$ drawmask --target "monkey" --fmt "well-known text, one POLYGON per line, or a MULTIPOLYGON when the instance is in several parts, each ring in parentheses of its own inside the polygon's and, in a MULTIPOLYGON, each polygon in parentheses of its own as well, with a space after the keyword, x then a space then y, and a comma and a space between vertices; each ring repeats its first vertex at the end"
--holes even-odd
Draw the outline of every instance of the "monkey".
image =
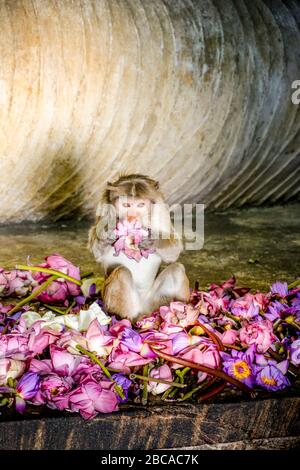
POLYGON ((89 229, 87 247, 104 269, 105 277, 102 291, 103 303, 106 311, 135 322, 149 315, 163 305, 167 305, 172 301, 188 302, 190 295, 189 281, 183 264, 176 261, 183 250, 182 239, 175 230, 159 182, 146 175, 136 173, 120 175, 116 181, 107 183, 97 207, 95 224, 89 229), (155 250, 139 261, 129 258, 122 252, 115 256, 113 245, 116 239, 113 229, 119 220, 135 221, 139 220, 143 227, 149 228, 150 220, 150 234, 157 233, 156 238, 149 237, 142 241, 141 246, 155 250), (160 271, 161 263, 167 263, 167 267, 160 271))

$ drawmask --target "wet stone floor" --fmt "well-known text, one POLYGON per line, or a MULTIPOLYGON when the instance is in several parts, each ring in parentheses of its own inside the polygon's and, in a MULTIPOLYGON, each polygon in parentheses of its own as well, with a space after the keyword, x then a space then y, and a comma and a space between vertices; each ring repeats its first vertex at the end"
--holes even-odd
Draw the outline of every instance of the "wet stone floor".
MULTIPOLYGON (((300 203, 282 206, 236 209, 224 211, 204 212, 204 244, 201 250, 187 251, 178 259, 184 264, 192 287, 197 279, 201 289, 205 289, 213 282, 220 283, 235 274, 238 286, 246 286, 261 290, 268 290, 270 284, 279 279, 291 282, 300 276, 300 203)), ((103 275, 101 265, 97 264, 86 246, 88 230, 93 221, 76 222, 64 221, 65 222, 30 224, 26 223, 0 227, 0 266, 10 269, 18 263, 26 264, 28 258, 31 264, 43 262, 44 257, 55 252, 59 253, 80 267, 82 272, 93 271, 95 275, 103 275)))

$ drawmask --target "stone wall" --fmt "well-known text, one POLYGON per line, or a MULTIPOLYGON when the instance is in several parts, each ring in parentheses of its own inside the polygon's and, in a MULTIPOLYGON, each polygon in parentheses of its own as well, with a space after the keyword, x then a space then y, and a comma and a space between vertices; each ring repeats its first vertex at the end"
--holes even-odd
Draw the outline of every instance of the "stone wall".
POLYGON ((300 6, 297 0, 69 0, 0 0, 0 198, 0 222, 49 219, 56 220, 62 217, 82 217, 93 213, 105 182, 123 172, 143 172, 159 180, 169 202, 200 202, 213 209, 299 199, 300 181, 300 107, 291 102, 293 80, 300 80, 300 6))

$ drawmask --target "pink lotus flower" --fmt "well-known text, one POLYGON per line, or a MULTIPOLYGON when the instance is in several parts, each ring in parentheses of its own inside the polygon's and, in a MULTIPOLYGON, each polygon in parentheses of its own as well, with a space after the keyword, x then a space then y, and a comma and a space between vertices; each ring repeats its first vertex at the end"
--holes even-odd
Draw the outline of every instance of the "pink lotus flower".
POLYGON ((184 328, 190 325, 192 325, 197 321, 199 314, 198 310, 193 307, 193 306, 185 304, 179 301, 172 301, 169 306, 161 306, 159 310, 161 316, 166 323, 174 324, 184 328))
POLYGON ((51 408, 64 409, 68 407, 69 398, 67 394, 70 392, 73 384, 73 380, 69 377, 61 377, 55 374, 50 374, 41 379, 39 391, 33 400, 34 404, 47 404, 51 408))
POLYGON ((57 346, 67 350, 70 353, 75 355, 79 355, 80 354, 76 346, 79 345, 86 349, 88 349, 87 341, 85 337, 81 334, 78 332, 74 330, 68 330, 63 333, 55 343, 57 346))
POLYGON ((113 349, 108 359, 109 365, 110 368, 118 370, 125 373, 130 373, 130 367, 141 366, 151 362, 151 358, 145 358, 136 352, 130 351, 128 347, 123 344, 119 344, 116 348, 113 349))
POLYGON ((158 329, 161 322, 161 318, 159 312, 160 311, 154 311, 151 316, 142 318, 136 322, 136 327, 143 330, 150 329, 154 329, 152 330, 158 329))
MULTIPOLYGON (((192 335, 185 332, 181 332, 173 337, 173 354, 181 358, 202 365, 213 368, 217 368, 220 363, 220 358, 217 346, 208 338, 192 335)), ((199 371, 198 376, 199 381, 204 381, 208 375, 199 371)), ((183 367, 175 363, 171 365, 173 368, 183 367)))
POLYGON ((221 340, 223 344, 230 344, 228 345, 234 344, 239 334, 237 330, 229 329, 222 333, 221 333, 216 330, 214 330, 214 332, 221 340))
POLYGON ((6 271, 2 268, 0 268, 0 297, 17 296, 24 296, 31 290, 32 286, 37 284, 32 275, 29 271, 16 270, 6 271))
POLYGON ((51 345, 49 349, 51 359, 46 359, 40 360, 33 358, 31 361, 29 369, 30 372, 35 372, 42 376, 53 374, 66 378, 72 378, 77 384, 80 383, 88 377, 99 380, 103 377, 103 373, 101 369, 98 365, 92 363, 90 359, 85 356, 71 354, 62 348, 58 347, 55 345, 51 345))
MULTIPOLYGON (((66 302, 69 295, 74 296, 78 296, 81 292, 80 286, 63 278, 59 278, 51 283, 50 286, 37 297, 41 302, 48 303, 57 303, 66 302)), ((55 252, 53 255, 46 257, 46 263, 43 263, 37 266, 45 268, 57 270, 74 278, 80 281, 80 272, 79 268, 75 266, 59 254, 55 252)), ((34 274, 34 279, 40 283, 44 282, 50 275, 42 272, 38 272, 34 274)))
POLYGON ((250 323, 243 327, 241 329, 239 333, 240 339, 242 342, 248 346, 255 344, 257 347, 257 352, 262 353, 266 352, 274 341, 276 341, 276 337, 273 333, 273 327, 272 323, 268 320, 264 320, 259 322, 250 323))
POLYGON ((32 355, 41 354, 48 346, 56 341, 60 335, 60 332, 50 329, 42 328, 42 321, 36 321, 30 328, 28 334, 28 348, 32 355))
MULTIPOLYGON (((163 364, 162 366, 151 369, 149 376, 158 379, 162 379, 166 381, 172 381, 172 373, 170 368, 167 364, 163 364)), ((148 392, 152 393, 154 395, 158 395, 164 393, 167 389, 171 387, 171 385, 166 384, 162 383, 152 382, 150 381, 148 384, 147 389, 148 387, 148 392)))
POLYGON ((195 306, 201 314, 206 315, 211 317, 215 317, 217 315, 222 311, 227 311, 230 303, 230 298, 225 295, 222 297, 219 296, 217 291, 213 290, 209 292, 200 292, 199 296, 199 300, 195 306))
MULTIPOLYGON (((67 304, 66 300, 68 296, 68 288, 66 284, 60 281, 56 280, 54 280, 47 288, 47 289, 37 296, 38 300, 44 303, 51 304, 66 303, 67 306, 67 304)), ((33 294, 38 288, 37 286, 33 291, 33 294)))
POLYGON ((82 356, 75 356, 71 354, 62 348, 60 348, 55 345, 50 345, 50 354, 53 368, 56 373, 61 376, 70 376, 74 374, 82 360, 82 356))
POLYGON ((30 355, 28 344, 28 336, 23 334, 15 333, 10 333, 12 334, 0 335, 0 358, 10 358, 18 360, 23 360, 27 359, 30 355))
POLYGON ((102 357, 107 357, 111 352, 114 346, 115 347, 119 340, 108 332, 104 333, 105 329, 106 328, 102 328, 97 319, 94 319, 90 324, 86 334, 87 346, 90 351, 95 352, 102 357))
POLYGON ((243 318, 249 320, 258 316, 260 308, 256 301, 255 303, 251 294, 246 294, 245 296, 233 301, 232 301, 230 305, 232 314, 240 318, 243 318))
POLYGON ((83 383, 69 394, 69 406, 72 411, 79 412, 84 419, 89 419, 95 416, 98 412, 105 413, 109 413, 118 410, 118 400, 114 391, 112 390, 113 384, 112 382, 104 381, 97 383, 89 379, 87 382, 83 383))
POLYGON ((23 361, 5 358, 6 359, 0 359, 0 385, 4 385, 6 384, 8 379, 10 378, 15 379, 21 376, 25 370, 27 364, 23 361))

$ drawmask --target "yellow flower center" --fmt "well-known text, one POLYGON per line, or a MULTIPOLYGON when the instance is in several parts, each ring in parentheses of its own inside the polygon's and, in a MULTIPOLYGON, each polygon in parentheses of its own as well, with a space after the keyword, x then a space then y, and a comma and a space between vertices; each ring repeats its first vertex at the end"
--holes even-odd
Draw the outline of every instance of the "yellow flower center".
POLYGON ((249 377, 251 373, 250 369, 248 365, 245 361, 237 361, 233 366, 233 372, 235 377, 240 380, 249 377))
POLYGON ((274 378, 270 378, 263 376, 261 378, 262 382, 263 382, 268 385, 276 385, 277 383, 275 379, 274 378))

